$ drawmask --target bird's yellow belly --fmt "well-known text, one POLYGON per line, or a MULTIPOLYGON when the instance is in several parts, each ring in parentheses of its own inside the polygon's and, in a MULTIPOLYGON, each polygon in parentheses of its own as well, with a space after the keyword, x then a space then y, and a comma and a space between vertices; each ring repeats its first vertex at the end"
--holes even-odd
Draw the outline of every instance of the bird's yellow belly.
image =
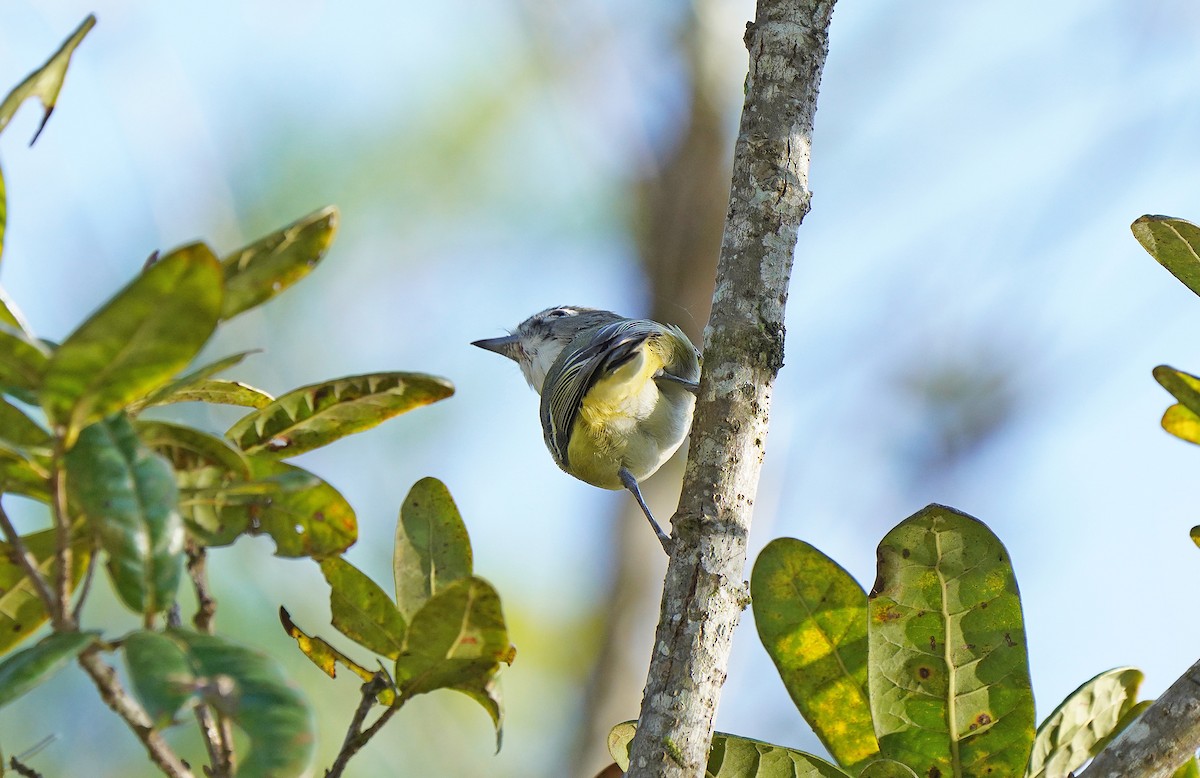
POLYGON ((617 472, 625 466, 638 482, 652 475, 681 445, 690 426, 695 397, 681 387, 660 387, 653 379, 653 371, 642 371, 621 381, 617 374, 597 383, 586 395, 574 424, 568 450, 572 473, 585 482, 606 489, 624 488, 617 472))

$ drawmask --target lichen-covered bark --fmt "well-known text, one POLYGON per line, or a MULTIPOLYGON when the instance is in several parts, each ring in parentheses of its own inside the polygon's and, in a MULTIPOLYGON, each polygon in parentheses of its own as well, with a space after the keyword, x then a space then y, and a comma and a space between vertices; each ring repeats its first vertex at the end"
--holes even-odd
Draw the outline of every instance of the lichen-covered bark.
POLYGON ((745 100, 734 159, 733 180, 710 320, 705 332, 704 368, 680 506, 673 522, 676 543, 665 581, 658 628, 628 776, 703 776, 720 690, 725 679, 732 634, 746 601, 744 578, 747 536, 764 452, 772 386, 783 357, 784 313, 798 227, 809 206, 808 174, 810 141, 820 79, 828 48, 828 31, 834 0, 759 0, 756 21, 747 27, 746 40, 750 61, 745 100))
POLYGON ((1116 738, 1101 751, 1079 778, 1166 778, 1200 749, 1200 662, 1197 662, 1116 738))

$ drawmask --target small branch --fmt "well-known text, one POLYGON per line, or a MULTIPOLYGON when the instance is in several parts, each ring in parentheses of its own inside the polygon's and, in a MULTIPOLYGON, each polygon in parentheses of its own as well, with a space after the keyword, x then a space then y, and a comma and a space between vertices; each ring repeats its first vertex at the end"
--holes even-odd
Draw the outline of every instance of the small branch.
POLYGON ((1078 778, 1127 778, 1132 775, 1141 778, 1166 778, 1200 749, 1200 660, 1194 664, 1094 758, 1090 765, 1080 774, 1078 778))
POLYGON ((81 620, 82 609, 89 593, 94 576, 97 556, 99 551, 98 546, 94 543, 91 549, 87 564, 73 613, 74 624, 78 625, 81 620))
POLYGON ((122 718, 145 747, 151 760, 163 773, 171 778, 194 778, 193 774, 185 763, 176 755, 157 730, 152 727, 150 719, 143 707, 123 688, 113 668, 100 657, 98 648, 93 647, 84 651, 79 657, 79 663, 95 684, 103 701, 122 718))
MULTIPOLYGON (((226 778, 233 775, 234 755, 232 724, 227 717, 205 703, 196 707, 196 715, 210 759, 210 778, 226 778)), ((206 548, 189 539, 186 546, 187 570, 195 591, 197 600, 197 610, 193 618, 193 624, 197 631, 207 634, 214 634, 217 600, 212 596, 207 579, 206 548)))
POLYGON ((362 698, 349 725, 342 747, 331 767, 325 773, 324 778, 340 778, 351 758, 375 735, 399 708, 401 703, 399 699, 389 706, 371 726, 364 731, 362 727, 369 713, 376 703, 376 696, 388 687, 388 680, 383 672, 378 672, 372 679, 364 684, 361 689, 362 698))
POLYGON ((186 547, 187 561, 187 570, 192 581, 197 599, 197 611, 193 618, 193 624, 198 631, 210 635, 214 633, 217 601, 212 595, 207 581, 206 566, 206 549, 189 540, 186 547))
POLYGON ((55 618, 56 629, 73 629, 77 625, 70 611, 72 551, 70 540, 70 523, 65 473, 63 466, 64 452, 62 438, 57 438, 50 477, 51 505, 56 532, 56 549, 57 567, 55 579, 58 609, 55 618))
POLYGON ((732 635, 747 600, 744 582, 749 528, 765 449, 773 383, 783 360, 785 306, 799 226, 809 207, 808 175, 812 132, 820 79, 828 50, 834 0, 758 0, 756 19, 746 30, 749 67, 739 133, 734 152, 732 183, 710 319, 705 331, 703 369, 679 509, 672 521, 676 541, 664 584, 659 621, 628 772, 630 778, 693 778, 704 774, 720 694, 727 672, 732 635))
POLYGON ((2 506, 0 506, 0 529, 3 533, 5 540, 12 546, 13 560, 24 569, 51 617, 54 618, 57 627, 58 621, 56 615, 59 611, 58 605, 46 579, 42 575, 38 567, 36 559, 25 545, 2 506))

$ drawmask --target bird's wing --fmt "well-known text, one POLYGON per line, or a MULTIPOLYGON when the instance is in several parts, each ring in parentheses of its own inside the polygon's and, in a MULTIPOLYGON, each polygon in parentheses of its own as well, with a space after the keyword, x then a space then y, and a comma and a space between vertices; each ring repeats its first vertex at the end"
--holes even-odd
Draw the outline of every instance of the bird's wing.
POLYGON ((571 431, 587 391, 603 376, 618 368, 634 357, 641 346, 649 337, 662 331, 661 325, 649 320, 622 320, 600 327, 585 344, 577 349, 575 342, 565 348, 548 373, 541 400, 540 413, 546 444, 558 464, 566 470, 568 463, 568 448, 571 431))

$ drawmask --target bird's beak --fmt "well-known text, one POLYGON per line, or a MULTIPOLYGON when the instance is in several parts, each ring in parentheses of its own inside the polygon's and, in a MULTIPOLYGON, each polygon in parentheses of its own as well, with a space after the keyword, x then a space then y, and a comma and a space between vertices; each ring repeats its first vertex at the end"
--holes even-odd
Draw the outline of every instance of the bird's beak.
POLYGON ((509 335, 501 337, 474 341, 471 345, 499 354, 515 361, 519 362, 520 350, 520 338, 516 335, 509 335))

